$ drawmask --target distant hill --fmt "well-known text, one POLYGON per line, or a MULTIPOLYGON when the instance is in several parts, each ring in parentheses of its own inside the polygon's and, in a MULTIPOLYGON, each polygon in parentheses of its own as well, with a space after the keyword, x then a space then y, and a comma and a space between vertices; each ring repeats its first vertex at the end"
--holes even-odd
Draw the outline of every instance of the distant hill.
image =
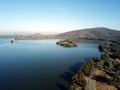
POLYGON ((57 35, 57 37, 64 38, 82 38, 86 37, 95 38, 116 38, 120 37, 120 31, 115 30, 102 27, 97 27, 99 28, 92 28, 84 29, 73 31, 68 32, 57 35))

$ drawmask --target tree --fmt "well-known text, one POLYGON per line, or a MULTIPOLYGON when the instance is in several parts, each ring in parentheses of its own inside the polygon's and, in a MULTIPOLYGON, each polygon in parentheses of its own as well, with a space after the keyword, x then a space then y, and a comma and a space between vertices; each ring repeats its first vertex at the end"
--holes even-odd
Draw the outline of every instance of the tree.
POLYGON ((113 85, 118 86, 120 86, 120 75, 114 75, 112 79, 112 81, 113 85))
POLYGON ((81 87, 83 89, 81 90, 85 90, 86 84, 86 82, 84 74, 81 70, 79 71, 78 71, 73 75, 72 80, 73 84, 81 87))
POLYGON ((85 76, 90 76, 93 70, 94 65, 94 61, 93 60, 89 60, 89 61, 82 65, 81 70, 83 71, 85 76))

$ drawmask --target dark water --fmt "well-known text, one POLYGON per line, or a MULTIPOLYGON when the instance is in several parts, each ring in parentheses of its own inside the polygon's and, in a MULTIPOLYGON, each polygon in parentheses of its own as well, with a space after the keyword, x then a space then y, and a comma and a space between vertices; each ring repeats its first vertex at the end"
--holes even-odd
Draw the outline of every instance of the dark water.
POLYGON ((81 64, 88 60, 94 56, 100 56, 100 53, 98 49, 98 45, 96 44, 91 44, 79 43, 78 47, 76 48, 66 48, 59 46, 56 45, 56 41, 59 41, 55 39, 49 40, 21 40, 14 43, 13 44, 9 42, 11 40, 9 39, 0 39, 0 90, 67 90, 68 87, 69 89, 70 82, 69 82, 72 75, 72 72, 79 68, 81 64))

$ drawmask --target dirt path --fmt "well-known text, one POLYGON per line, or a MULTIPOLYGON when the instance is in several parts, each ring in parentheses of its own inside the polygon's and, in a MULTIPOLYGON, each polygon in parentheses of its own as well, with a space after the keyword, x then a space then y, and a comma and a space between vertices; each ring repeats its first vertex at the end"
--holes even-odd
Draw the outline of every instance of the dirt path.
POLYGON ((94 71, 90 77, 89 82, 89 90, 94 90, 94 81, 93 77, 96 71, 95 69, 94 71))

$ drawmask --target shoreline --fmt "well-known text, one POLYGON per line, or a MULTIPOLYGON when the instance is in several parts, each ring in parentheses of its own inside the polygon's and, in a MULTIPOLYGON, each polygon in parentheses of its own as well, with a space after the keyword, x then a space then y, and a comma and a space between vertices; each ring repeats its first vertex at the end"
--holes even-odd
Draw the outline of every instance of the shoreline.
MULTIPOLYGON (((98 47, 100 51, 104 52, 104 54, 101 55, 101 57, 99 58, 97 57, 93 57, 92 60, 90 60, 83 64, 78 71, 74 73, 72 78, 72 84, 70 90, 88 90, 88 83, 86 83, 87 82, 85 78, 87 76, 90 79, 91 74, 94 71, 93 68, 98 68, 98 66, 94 65, 97 64, 96 62, 98 62, 98 60, 101 60, 103 56, 105 60, 106 58, 112 58, 108 56, 109 57, 105 56, 106 55, 106 50, 103 49, 106 49, 106 47, 103 47, 102 45, 100 49, 100 44, 99 44, 99 47, 98 47), (87 71, 84 70, 84 66, 86 66, 85 69, 87 66, 89 66, 89 68, 90 68, 89 64, 88 65, 85 64, 88 63, 91 61, 93 63, 93 67, 90 69, 87 70, 87 71), (85 73, 88 72, 88 70, 91 72, 88 75, 85 73), (102 48, 103 50, 100 50, 102 48), (81 74, 81 73, 83 73, 81 74), (84 74, 82 75, 82 74, 84 74)), ((117 41, 113 41, 111 39, 112 43, 111 44, 118 44, 117 46, 119 46, 120 45, 119 42, 117 43, 117 41)), ((120 88, 113 84, 112 85, 118 88, 120 88)), ((97 88, 94 86, 94 88, 97 88)), ((92 89, 89 89, 89 90, 92 90, 92 89)), ((108 44, 109 46, 110 44, 108 44)), ((111 47, 108 47, 111 48, 111 47)), ((92 64, 91 65, 92 66, 92 64)), ((107 44, 106 45, 107 45, 107 44)), ((102 69, 102 68, 101 69, 102 69)), ((98 69, 99 70, 99 69, 98 69)), ((112 78, 112 77, 111 77, 112 78)), ((96 81, 96 80, 95 81, 96 81)), ((95 84, 96 85, 96 84, 95 84)))

